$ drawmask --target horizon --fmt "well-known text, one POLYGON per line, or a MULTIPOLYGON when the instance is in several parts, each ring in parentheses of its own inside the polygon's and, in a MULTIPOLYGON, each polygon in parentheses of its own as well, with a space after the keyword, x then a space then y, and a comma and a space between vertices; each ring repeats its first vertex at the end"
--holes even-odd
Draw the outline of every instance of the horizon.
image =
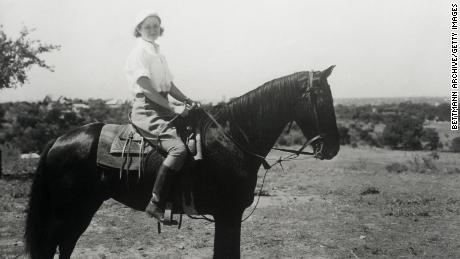
MULTIPOLYGON (((334 97, 334 102, 338 101, 349 100, 373 100, 388 99, 392 100, 392 99, 396 100, 401 99, 409 99, 409 101, 413 100, 434 99, 442 99, 442 101, 449 102, 449 96, 383 96, 381 97, 334 97)), ((62 98, 66 98, 66 99, 87 101, 92 99, 96 100, 97 99, 103 100, 107 102, 111 101, 120 102, 130 101, 129 98, 124 99, 110 98, 92 98, 94 97, 86 98, 73 97, 61 96, 57 96, 46 95, 44 98, 38 99, 10 101, 0 101, 0 104, 10 103, 25 102, 34 103, 43 101, 45 98, 50 97, 52 101, 56 101, 62 98)), ((205 100, 201 102, 204 104, 216 104, 223 101, 227 102, 231 99, 241 97, 237 96, 235 97, 230 97, 225 100, 205 100)))

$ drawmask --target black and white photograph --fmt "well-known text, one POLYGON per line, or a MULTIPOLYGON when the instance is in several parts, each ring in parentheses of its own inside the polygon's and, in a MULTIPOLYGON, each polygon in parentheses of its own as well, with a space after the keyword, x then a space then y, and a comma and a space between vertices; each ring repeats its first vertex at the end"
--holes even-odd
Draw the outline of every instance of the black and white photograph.
POLYGON ((0 258, 62 259, 69 258, 256 258, 358 259, 371 258, 460 258, 460 134, 458 129, 460 1, 400 0, 285 0, 224 1, 136 0, 130 1, 0 0, 0 258))

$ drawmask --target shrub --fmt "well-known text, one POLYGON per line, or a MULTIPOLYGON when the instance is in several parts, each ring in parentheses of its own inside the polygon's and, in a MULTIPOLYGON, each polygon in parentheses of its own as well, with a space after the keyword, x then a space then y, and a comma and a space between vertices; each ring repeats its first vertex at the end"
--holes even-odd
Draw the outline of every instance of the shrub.
POLYGON ((376 187, 375 187, 369 186, 371 187, 367 187, 362 190, 360 194, 361 195, 378 194, 380 193, 380 190, 376 187))
POLYGON ((0 145, 0 149, 2 152, 2 157, 5 161, 5 159, 10 160, 18 160, 20 156, 21 152, 20 149, 17 148, 12 146, 10 143, 7 143, 3 145, 0 145))
POLYGON ((451 150, 454 152, 460 152, 460 137, 457 137, 453 139, 451 145, 451 150))
POLYGON ((460 169, 455 167, 450 167, 445 169, 445 173, 450 174, 460 174, 460 169))
POLYGON ((350 138, 349 129, 347 127, 340 125, 338 125, 338 129, 340 140, 340 145, 345 145, 350 144, 350 138))
POLYGON ((387 165, 386 164, 385 168, 388 172, 395 173, 400 173, 408 171, 419 173, 434 173, 439 169, 434 160, 439 160, 439 154, 435 152, 430 153, 424 156, 416 155, 412 157, 412 159, 404 163, 395 162, 387 165))
POLYGON ((430 153, 429 152, 429 156, 435 160, 439 160, 440 158, 440 156, 438 152, 434 151, 430 153))
POLYGON ((435 150, 442 147, 442 143, 440 141, 439 135, 437 131, 435 129, 429 128, 427 128, 423 130, 423 133, 421 139, 424 143, 424 149, 433 150, 435 150))
POLYGON ((433 158, 428 155, 429 156, 416 156, 418 155, 414 156, 412 160, 409 161, 410 166, 412 171, 420 173, 429 173, 433 172, 438 169, 437 168, 433 158))
POLYGON ((366 124, 358 122, 349 125, 350 133, 349 132, 350 138, 350 143, 354 143, 355 142, 360 145, 364 145, 375 146, 379 147, 380 145, 375 136, 374 129, 375 125, 371 123, 366 123, 366 124))
POLYGON ((375 136, 375 135, 372 130, 361 130, 359 134, 361 140, 365 142, 367 144, 371 146, 379 147, 381 146, 377 140, 375 136))
POLYGON ((8 143, 3 145, 0 145, 0 149, 2 154, 2 160, 0 161, 2 164, 2 173, 5 175, 9 175, 13 174, 17 175, 27 173, 32 173, 35 168, 37 159, 30 159, 28 160, 20 159, 20 155, 21 153, 20 149, 8 143))
POLYGON ((423 132, 423 120, 419 118, 408 116, 395 116, 387 121, 385 129, 383 130, 382 139, 383 144, 389 146, 393 148, 399 148, 413 150, 418 150, 422 148, 421 139, 423 132))
POLYGON ((0 105, 0 144, 7 142, 11 143, 23 153, 28 152, 40 152, 47 142, 75 128, 91 122, 98 121, 106 123, 127 123, 129 111, 132 108, 130 102, 126 101, 113 106, 109 105, 103 99, 91 99, 84 101, 77 99, 71 99, 63 97, 55 101, 49 97, 45 97, 44 101, 30 103, 26 102, 4 103, 0 105))
POLYGON ((306 140, 305 139, 301 131, 299 130, 294 130, 292 128, 289 134, 282 134, 279 138, 277 142, 280 145, 286 146, 299 145, 304 144, 302 143, 306 140))
POLYGON ((385 168, 388 172, 392 172, 401 173, 407 171, 409 169, 407 165, 396 162, 391 164, 390 164, 385 167, 385 168))

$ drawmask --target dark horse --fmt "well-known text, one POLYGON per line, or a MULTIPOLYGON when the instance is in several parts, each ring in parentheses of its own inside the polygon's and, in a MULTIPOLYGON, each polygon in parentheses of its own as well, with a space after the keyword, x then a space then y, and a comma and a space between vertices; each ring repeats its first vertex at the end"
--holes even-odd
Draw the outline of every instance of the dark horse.
MULTIPOLYGON (((268 154, 289 121, 295 121, 308 140, 321 134, 322 138, 313 147, 318 159, 331 159, 339 152, 339 139, 332 96, 327 80, 334 66, 323 71, 300 72, 270 81, 252 91, 225 104, 212 107, 209 112, 225 130, 225 135, 210 117, 202 116, 204 158, 192 174, 193 182, 192 192, 197 213, 213 215, 215 221, 214 258, 240 258, 240 246, 242 212, 253 203, 258 170, 263 160, 253 154, 264 157, 268 154)), ((52 258, 59 246, 59 258, 69 258, 79 238, 88 226, 93 216, 105 200, 112 198, 132 208, 143 211, 151 195, 153 179, 146 178, 133 183, 130 188, 126 188, 126 183, 119 179, 118 170, 108 170, 98 167, 96 163, 96 154, 102 123, 93 123, 73 130, 51 142, 44 150, 40 160, 32 187, 27 216, 25 235, 26 250, 34 258, 52 258)))

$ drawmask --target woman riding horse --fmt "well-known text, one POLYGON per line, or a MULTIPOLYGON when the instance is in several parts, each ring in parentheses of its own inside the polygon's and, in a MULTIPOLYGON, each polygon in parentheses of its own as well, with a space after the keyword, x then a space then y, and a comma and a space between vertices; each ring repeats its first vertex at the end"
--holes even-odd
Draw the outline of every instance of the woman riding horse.
MULTIPOLYGON (((172 81, 172 76, 165 58, 160 52, 159 46, 155 41, 165 31, 161 24, 161 19, 156 12, 148 11, 142 11, 137 16, 135 22, 134 36, 139 38, 137 44, 128 56, 126 66, 126 74, 134 96, 131 117, 131 121, 145 138, 151 143, 156 144, 166 152, 167 156, 160 168, 152 192, 152 197, 145 210, 147 214, 154 217, 160 221, 164 221, 164 212, 162 208, 167 198, 171 184, 171 176, 180 170, 187 158, 187 149, 177 133, 176 128, 168 123, 173 118, 175 113, 169 102, 168 95, 192 107, 199 105, 191 100, 182 93, 172 81)), ((188 111, 187 107, 180 116, 185 116, 188 111)))
MULTIPOLYGON (((214 248, 214 258, 240 258, 241 226, 243 211, 252 204, 257 183, 257 175, 264 158, 270 151, 289 122, 295 121, 306 138, 313 144, 315 157, 319 159, 332 159, 339 151, 339 140, 332 95, 327 78, 332 73, 333 66, 323 71, 299 72, 272 80, 242 96, 236 98, 225 104, 210 107, 207 111, 214 119, 203 115, 200 122, 203 150, 203 157, 197 169, 188 174, 190 182, 189 196, 193 203, 196 213, 212 215, 215 221, 214 248)), ((149 202, 153 185, 153 177, 159 161, 158 155, 148 156, 144 166, 145 172, 140 179, 127 178, 127 174, 120 179, 119 168, 108 168, 97 166, 97 154, 103 123, 92 123, 75 129, 51 141, 43 151, 34 178, 31 190, 25 230, 25 239, 26 251, 34 258, 52 258, 59 247, 59 258, 70 258, 79 238, 90 224, 92 218, 106 199, 112 198, 136 210, 143 211, 149 202)))

